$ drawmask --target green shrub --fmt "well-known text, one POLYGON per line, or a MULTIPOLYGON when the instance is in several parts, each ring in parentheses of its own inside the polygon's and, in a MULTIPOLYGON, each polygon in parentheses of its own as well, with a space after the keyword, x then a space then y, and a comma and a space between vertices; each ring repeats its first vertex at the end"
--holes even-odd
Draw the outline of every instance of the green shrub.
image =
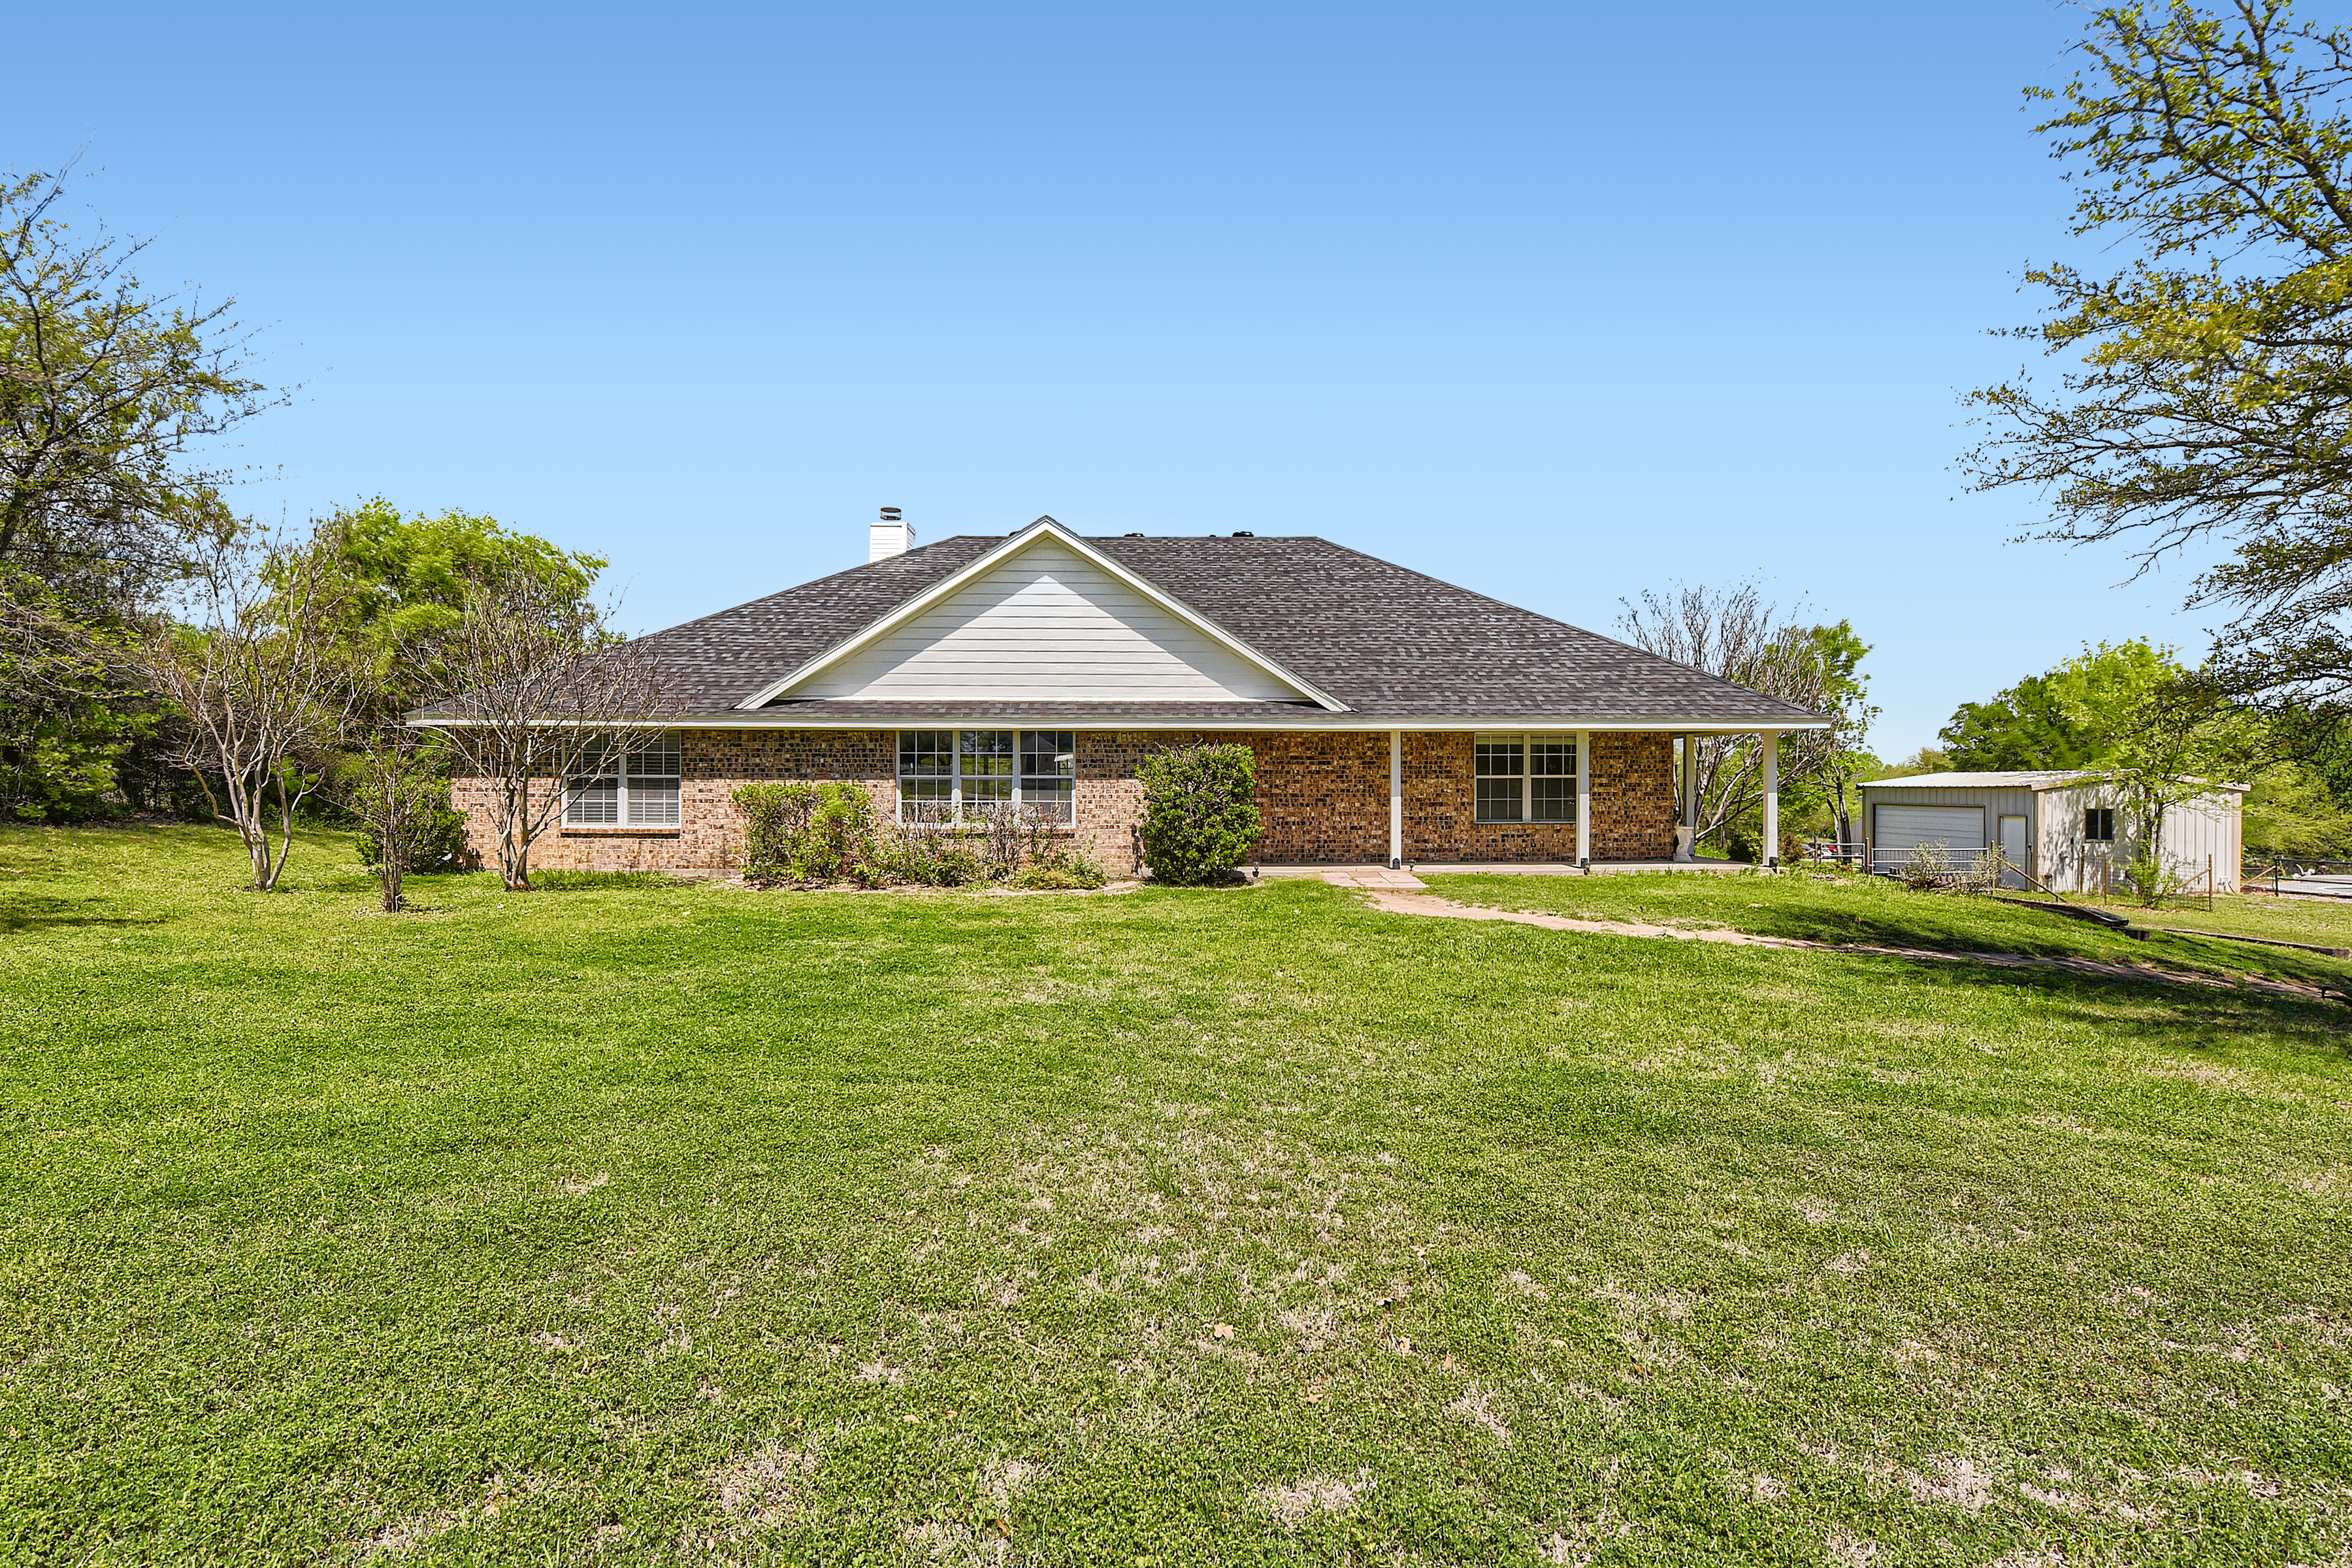
POLYGON ((990 879, 991 866, 967 835, 950 829, 927 828, 903 824, 886 843, 881 868, 897 880, 921 885, 950 887, 971 885, 990 879))
POLYGON ((816 784, 816 798, 803 842, 803 855, 798 863, 803 879, 825 881, 848 880, 875 881, 877 815, 869 790, 856 783, 835 782, 816 784))
MULTIPOLYGON (((467 840, 467 816, 449 805, 445 784, 442 799, 435 805, 432 822, 419 847, 412 853, 404 870, 412 873, 451 872, 473 869, 476 861, 467 840)), ((374 832, 362 824, 355 835, 355 849, 362 865, 373 872, 380 868, 382 858, 381 847, 374 832)))
POLYGON ((1145 758, 1136 773, 1144 786, 1144 809, 1140 830, 1146 863, 1159 880, 1176 885, 1201 885, 1224 879, 1249 857, 1262 829, 1262 817, 1255 803, 1255 755, 1246 745, 1223 744, 1171 748, 1145 758))
POLYGON ((739 786, 732 797, 742 816, 745 835, 744 877, 754 886, 771 886, 791 879, 798 846, 804 834, 814 800, 814 786, 804 784, 761 784, 739 786))
POLYGON ((860 784, 845 782, 744 784, 733 796, 744 817, 746 846, 744 870, 746 879, 760 887, 789 882, 871 881, 877 875, 876 814, 869 791, 860 784))
POLYGON ((1105 885, 1108 876, 1102 866, 1083 851, 1070 846, 1036 855, 1008 879, 1008 886, 1029 890, 1097 889, 1105 885))
POLYGON ((2186 889, 2189 879, 2167 867, 2154 851, 2149 837, 2144 837, 2132 855, 2126 867, 2125 877, 2137 901, 2145 908, 2160 909, 2166 898, 2179 898, 2186 889))

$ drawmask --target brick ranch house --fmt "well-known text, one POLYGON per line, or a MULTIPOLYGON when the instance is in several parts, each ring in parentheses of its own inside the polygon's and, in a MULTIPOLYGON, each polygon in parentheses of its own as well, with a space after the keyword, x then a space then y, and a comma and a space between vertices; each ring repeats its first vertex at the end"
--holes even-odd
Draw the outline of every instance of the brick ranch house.
MULTIPOLYGON (((909 530, 886 513, 866 564, 642 638, 666 694, 650 732, 598 776, 571 780, 561 822, 533 847, 534 866, 587 869, 722 869, 740 862, 743 836, 731 792, 748 781, 856 780, 900 820, 955 819, 1007 801, 1054 819, 1116 875, 1139 869, 1138 761, 1156 748, 1190 742, 1239 742, 1255 752, 1263 864, 1664 861, 1677 857, 1677 820, 1694 821, 1687 766, 1677 766, 1676 736, 1760 732, 1771 756, 1781 731, 1822 727, 1822 717, 1591 633, 1313 537, 1079 537, 1046 517, 1007 537, 961 535, 916 549, 909 530)), ((477 853, 496 863, 495 826, 482 781, 460 777, 455 790, 477 853)), ((1768 843, 1777 843, 1777 797, 1768 793, 1768 843)))

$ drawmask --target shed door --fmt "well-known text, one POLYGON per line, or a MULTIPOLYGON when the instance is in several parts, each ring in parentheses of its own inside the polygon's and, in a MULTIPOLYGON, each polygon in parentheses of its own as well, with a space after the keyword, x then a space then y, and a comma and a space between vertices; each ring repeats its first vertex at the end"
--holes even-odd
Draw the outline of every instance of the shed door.
POLYGON ((2022 872, 2029 864, 2029 841, 2027 818, 2021 815, 2002 815, 1998 819, 2000 847, 2007 865, 2001 879, 2002 886, 2010 888, 2027 887, 2022 872))
POLYGON ((1957 866, 1970 863, 1986 846, 1984 811, 1981 806, 1953 807, 1883 805, 1875 808, 1874 869, 1885 870, 1900 868, 1915 847, 1924 843, 1941 842, 1957 866))

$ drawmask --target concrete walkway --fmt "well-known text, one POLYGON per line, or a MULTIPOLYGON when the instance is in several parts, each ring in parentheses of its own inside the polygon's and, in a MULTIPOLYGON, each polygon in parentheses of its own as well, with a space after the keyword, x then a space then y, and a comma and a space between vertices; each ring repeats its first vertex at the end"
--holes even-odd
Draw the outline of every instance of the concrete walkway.
POLYGON ((2344 993, 2295 983, 2243 976, 2228 977, 2158 969, 2153 966, 2084 958, 2064 958, 1998 952, 1971 952, 1833 943, 1759 935, 1722 928, 1684 929, 1632 921, 1586 921, 1548 914, 1505 910, 1463 904, 1412 889, 1425 886, 1402 872, 1328 873, 1327 881, 1365 889, 1373 906, 1386 912, 1475 921, 1496 921, 1580 933, 1673 940, 1748 947, 1802 950, 1976 964, 2009 970, 2052 971, 2089 976, 2261 993, 2305 999, 2352 1000, 2344 993), (1396 882, 1371 882, 1372 876, 1400 879, 1396 882))

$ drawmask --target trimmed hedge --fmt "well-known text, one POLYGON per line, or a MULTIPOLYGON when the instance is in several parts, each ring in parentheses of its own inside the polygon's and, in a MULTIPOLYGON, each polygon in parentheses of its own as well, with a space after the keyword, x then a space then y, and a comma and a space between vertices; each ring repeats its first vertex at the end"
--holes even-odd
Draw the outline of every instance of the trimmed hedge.
POLYGON ((1145 861, 1159 880, 1174 885, 1201 885, 1224 880, 1250 857, 1263 828, 1262 816, 1255 803, 1255 752, 1240 744, 1211 744, 1166 749, 1144 759, 1136 773, 1144 788, 1144 808, 1140 830, 1145 861))

